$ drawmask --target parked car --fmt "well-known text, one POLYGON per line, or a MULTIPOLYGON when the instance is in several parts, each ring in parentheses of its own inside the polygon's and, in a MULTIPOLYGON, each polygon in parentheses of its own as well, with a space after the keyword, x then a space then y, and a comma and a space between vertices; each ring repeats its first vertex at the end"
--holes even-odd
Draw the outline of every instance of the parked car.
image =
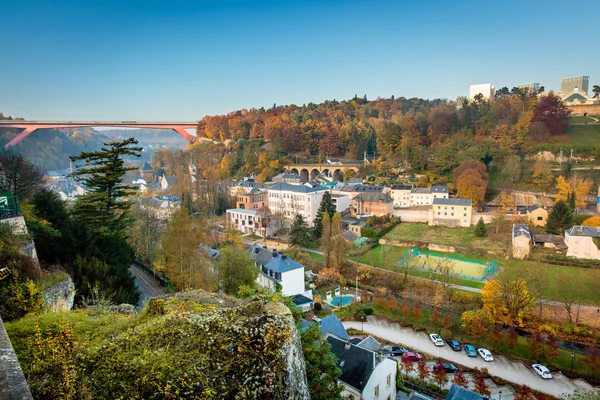
POLYGON ((475 347, 472 345, 468 344, 464 344, 464 346, 463 347, 466 353, 469 357, 477 357, 477 353, 475 347))
POLYGON ((435 365, 434 364, 433 371, 437 372, 443 369, 445 373, 453 373, 457 371, 458 369, 454 364, 444 363, 439 363, 435 365))
POLYGON ((411 352, 405 352, 401 357, 402 361, 405 362, 416 362, 420 361, 423 357, 423 356, 417 353, 411 352))
POLYGON ((482 358, 486 361, 492 361, 494 360, 492 355, 490 351, 484 348, 479 348, 477 351, 482 358))
POLYGON ((444 342, 442 338, 437 334, 430 334, 429 336, 431 340, 434 344, 436 346, 443 346, 444 344, 444 342))
POLYGON ((452 350, 457 351, 461 351, 461 349, 462 349, 460 344, 457 340, 453 339, 447 339, 446 342, 452 350))
POLYGON ((392 356, 402 356, 403 354, 408 352, 408 350, 407 349, 396 346, 389 346, 391 347, 386 347, 385 350, 392 356))
POLYGON ((543 365, 539 364, 533 364, 532 367, 535 372, 543 379, 552 379, 553 377, 548 368, 543 365))

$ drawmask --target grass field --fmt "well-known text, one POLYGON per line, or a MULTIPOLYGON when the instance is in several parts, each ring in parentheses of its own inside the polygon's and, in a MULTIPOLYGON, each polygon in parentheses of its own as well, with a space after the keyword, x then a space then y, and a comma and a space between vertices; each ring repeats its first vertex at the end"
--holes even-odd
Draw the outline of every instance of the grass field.
POLYGON ((583 145, 587 145, 596 146, 600 143, 600 125, 572 125, 568 127, 566 134, 559 137, 556 137, 553 141, 579 144, 583 145))
MULTIPOLYGON (((462 260, 457 260, 453 260, 454 268, 454 273, 477 279, 482 279, 485 267, 486 266, 479 263, 470 262, 462 260)), ((408 257, 407 266, 415 268, 421 268, 425 270, 434 270, 438 260, 446 257, 424 254, 420 254, 417 256, 408 257)))
POLYGON ((600 297, 598 294, 598 282, 600 282, 600 269, 563 266, 547 264, 534 261, 518 260, 511 260, 502 264, 503 270, 500 274, 506 274, 511 277, 527 277, 532 271, 537 269, 542 271, 541 292, 543 298, 549 300, 562 301, 571 293, 564 293, 560 290, 561 276, 567 276, 574 280, 574 286, 578 288, 576 292, 575 303, 579 302, 589 305, 600 305, 600 297))
POLYGON ((474 236, 474 227, 464 228, 452 228, 441 226, 431 226, 421 223, 401 223, 393 228, 384 238, 389 240, 406 241, 418 241, 437 244, 453 246, 463 248, 479 249, 496 252, 500 254, 506 252, 509 244, 508 237, 501 239, 497 237, 484 237, 482 238, 474 236))
POLYGON ((591 123, 595 122, 594 119, 588 117, 580 116, 572 116, 570 117, 569 118, 569 122, 572 123, 591 123))

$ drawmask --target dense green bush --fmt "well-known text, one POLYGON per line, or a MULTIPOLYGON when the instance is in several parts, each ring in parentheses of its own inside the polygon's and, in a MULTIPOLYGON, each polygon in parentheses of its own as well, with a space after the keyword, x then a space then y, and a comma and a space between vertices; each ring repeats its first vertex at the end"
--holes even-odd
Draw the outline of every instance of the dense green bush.
POLYGON ((3 320, 10 321, 20 318, 30 313, 36 314, 42 312, 43 302, 43 298, 40 290, 32 280, 27 279, 26 281, 16 280, 4 285, 0 290, 0 315, 3 320))

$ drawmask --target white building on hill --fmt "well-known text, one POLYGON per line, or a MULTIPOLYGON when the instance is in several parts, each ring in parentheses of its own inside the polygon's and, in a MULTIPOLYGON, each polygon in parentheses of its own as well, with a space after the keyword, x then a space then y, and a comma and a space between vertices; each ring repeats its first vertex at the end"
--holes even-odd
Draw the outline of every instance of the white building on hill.
POLYGON ((293 185, 285 183, 279 183, 273 185, 267 189, 268 195, 268 207, 272 214, 281 214, 290 220, 297 214, 301 214, 309 226, 313 226, 315 217, 323 196, 327 189, 322 187, 310 187, 302 185, 293 185))

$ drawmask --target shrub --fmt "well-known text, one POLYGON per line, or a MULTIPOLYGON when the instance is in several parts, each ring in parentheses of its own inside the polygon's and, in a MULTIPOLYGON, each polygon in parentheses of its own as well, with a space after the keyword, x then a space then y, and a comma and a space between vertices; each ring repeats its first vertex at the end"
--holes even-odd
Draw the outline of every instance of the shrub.
POLYGON ((43 298, 39 289, 32 280, 11 282, 6 290, 0 291, 0 316, 7 321, 18 319, 30 313, 41 313, 43 306, 43 298))
POLYGON ((314 310, 317 311, 321 311, 322 309, 322 304, 319 302, 315 302, 314 305, 314 310))
POLYGON ((367 316, 373 315, 374 311, 373 308, 367 307, 368 308, 364 308, 363 311, 367 316))

